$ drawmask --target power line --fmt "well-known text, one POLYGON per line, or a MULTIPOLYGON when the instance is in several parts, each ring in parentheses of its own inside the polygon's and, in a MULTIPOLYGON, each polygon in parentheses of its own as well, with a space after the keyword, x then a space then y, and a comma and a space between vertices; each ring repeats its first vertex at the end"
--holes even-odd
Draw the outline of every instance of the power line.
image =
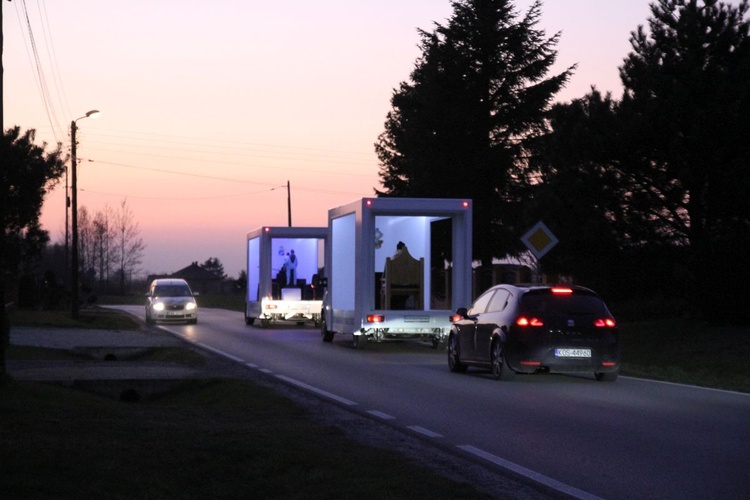
MULTIPOLYGON (((364 161, 360 159, 351 160, 337 156, 325 155, 300 156, 304 153, 292 153, 263 150, 249 150, 238 148, 231 148, 234 150, 229 150, 225 147, 208 145, 207 147, 212 149, 203 149, 180 147, 170 147, 146 145, 126 143, 104 143, 93 140, 89 140, 86 144, 99 144, 146 149, 155 149, 169 151, 177 151, 190 153, 233 156, 244 157, 250 157, 264 159, 277 159, 294 161, 315 162, 324 162, 332 164, 370 166, 374 165, 372 161, 364 161), (269 155, 257 153, 271 153, 269 155)), ((140 153, 136 151, 130 151, 103 149, 100 148, 101 151, 111 151, 121 153, 144 154, 153 154, 151 153, 140 153)))
MULTIPOLYGON (((271 166, 267 165, 251 164, 240 162, 225 161, 212 159, 208 162, 227 165, 235 165, 250 168, 297 171, 308 173, 327 174, 340 176, 344 175, 358 177, 370 177, 372 174, 356 173, 350 170, 346 172, 323 170, 316 169, 316 170, 294 167, 287 167, 275 165, 271 166)), ((181 157, 175 156, 163 155, 152 153, 146 153, 93 148, 86 146, 89 150, 145 156, 178 160, 185 161, 198 161, 205 164, 207 160, 200 158, 181 157)), ((116 163, 97 160, 98 163, 108 163, 123 166, 130 168, 136 168, 149 169, 146 167, 139 167, 116 163)), ((170 173, 181 174, 180 172, 168 171, 161 172, 170 173)), ((198 174, 185 174, 186 175, 193 175, 198 176, 198 174)))
POLYGON ((176 175, 201 178, 238 183, 257 184, 278 187, 278 185, 274 183, 267 183, 231 178, 212 176, 201 174, 197 174, 160 169, 149 167, 143 167, 119 163, 96 160, 96 163, 118 166, 126 168, 151 171, 176 175))
POLYGON ((282 188, 286 188, 286 185, 247 193, 243 193, 228 195, 211 196, 191 197, 157 197, 141 196, 129 194, 125 195, 112 193, 108 193, 80 188, 79 190, 88 193, 116 197, 123 197, 131 199, 166 201, 191 201, 217 199, 223 199, 249 196, 272 191, 282 188))
MULTIPOLYGON (((370 154, 359 151, 354 151, 334 150, 319 148, 313 148, 305 146, 300 146, 242 142, 229 140, 215 139, 211 138, 211 142, 234 145, 235 148, 256 148, 254 147, 281 149, 299 150, 325 153, 325 156, 343 154, 343 155, 366 156, 370 154)), ((164 142, 170 142, 180 144, 195 144, 199 142, 207 142, 203 137, 196 137, 174 136, 156 133, 147 133, 127 131, 113 130, 112 133, 129 134, 140 136, 145 136, 145 140, 164 142)), ((111 136, 98 131, 93 135, 111 136)), ((117 134, 113 137, 120 137, 117 134)), ((127 135, 121 137, 128 138, 127 135)), ((215 146, 224 148, 224 146, 215 146)))
MULTIPOLYGON (((56 142, 61 142, 58 137, 59 131, 63 130, 57 117, 42 66, 26 3, 26 0, 21 0, 23 15, 27 29, 33 58, 33 65, 37 82, 48 119, 56 142)), ((23 27, 24 22, 19 17, 19 21, 23 27)), ((20 15, 17 10, 17 15, 20 15)))
POLYGON ((67 116, 73 116, 67 101, 67 98, 63 84, 56 54, 54 40, 52 34, 51 27, 47 14, 46 3, 42 0, 40 6, 38 1, 38 6, 40 13, 40 18, 45 35, 45 39, 47 43, 48 54, 49 58, 58 98, 67 116))

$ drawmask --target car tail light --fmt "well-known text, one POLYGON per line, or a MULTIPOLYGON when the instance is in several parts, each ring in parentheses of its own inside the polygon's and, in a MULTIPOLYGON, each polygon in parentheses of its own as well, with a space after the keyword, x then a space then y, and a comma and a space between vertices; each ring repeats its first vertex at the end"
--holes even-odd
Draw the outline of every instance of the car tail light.
POLYGON ((539 327, 544 325, 544 322, 539 318, 534 317, 530 317, 520 316, 516 321, 517 326, 525 327, 529 326, 534 327, 539 327))
POLYGON ((369 323, 381 323, 385 321, 385 319, 384 315, 368 315, 365 320, 369 323))
POLYGON ((461 320, 462 318, 462 316, 457 314, 449 317, 449 321, 452 323, 454 323, 461 320))
POLYGON ((616 324, 615 320, 611 318, 599 318, 594 321, 594 326, 600 328, 613 328, 617 325, 616 324))
POLYGON ((554 295, 569 295, 573 293, 572 289, 568 287, 553 287, 551 290, 554 295))
POLYGON ((266 304, 265 307, 265 309, 269 309, 269 310, 273 309, 277 309, 278 306, 275 304, 266 304))

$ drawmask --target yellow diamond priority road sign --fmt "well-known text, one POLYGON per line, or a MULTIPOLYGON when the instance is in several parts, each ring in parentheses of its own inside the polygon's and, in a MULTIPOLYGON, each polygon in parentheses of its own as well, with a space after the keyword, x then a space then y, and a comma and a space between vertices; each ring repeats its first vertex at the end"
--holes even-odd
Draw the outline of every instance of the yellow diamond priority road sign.
POLYGON ((534 255, 538 260, 542 257, 557 244, 559 240, 554 235, 546 226, 542 221, 540 221, 530 229, 527 233, 522 236, 521 240, 534 255))

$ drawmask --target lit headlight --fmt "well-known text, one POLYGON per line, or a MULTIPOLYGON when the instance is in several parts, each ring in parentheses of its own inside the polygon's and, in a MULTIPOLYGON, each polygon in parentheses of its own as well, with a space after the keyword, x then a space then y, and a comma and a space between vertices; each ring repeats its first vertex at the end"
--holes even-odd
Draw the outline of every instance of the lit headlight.
POLYGON ((196 309, 197 305, 197 304, 193 302, 189 302, 185 304, 185 309, 190 311, 196 309))
POLYGON ((158 302, 153 305, 153 310, 158 311, 163 311, 165 308, 164 303, 158 302))

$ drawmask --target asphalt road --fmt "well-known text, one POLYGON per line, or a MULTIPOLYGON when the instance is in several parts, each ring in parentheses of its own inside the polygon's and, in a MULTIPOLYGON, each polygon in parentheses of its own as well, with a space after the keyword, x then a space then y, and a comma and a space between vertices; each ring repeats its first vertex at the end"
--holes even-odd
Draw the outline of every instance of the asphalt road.
MULTIPOLYGON (((198 325, 160 325, 182 338, 319 395, 338 404, 404 428, 441 447, 453 449, 496 467, 530 478, 564 494, 580 498, 747 498, 750 486, 750 395, 622 377, 616 383, 600 383, 591 376, 534 375, 517 377, 511 383, 491 380, 489 373, 471 369, 465 374, 455 374, 448 371, 445 351, 414 342, 368 344, 362 349, 353 349, 350 336, 336 336, 333 343, 323 343, 318 331, 293 325, 263 328, 245 325, 242 313, 202 308, 198 325)), ((142 308, 122 306, 126 310, 142 315, 142 308)))

